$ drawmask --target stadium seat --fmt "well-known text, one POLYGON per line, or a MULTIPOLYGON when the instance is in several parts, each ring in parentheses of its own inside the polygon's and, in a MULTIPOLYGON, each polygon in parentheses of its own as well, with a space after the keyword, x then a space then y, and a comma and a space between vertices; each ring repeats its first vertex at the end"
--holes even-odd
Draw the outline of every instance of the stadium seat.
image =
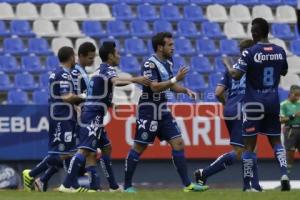
POLYGON ((178 102, 176 98, 177 95, 179 95, 172 92, 167 92, 166 94, 167 102, 168 104, 173 103, 177 103, 178 102))
POLYGON ((239 4, 245 5, 248 6, 252 6, 260 4, 259 0, 236 0, 236 3, 239 4))
POLYGON ((208 5, 207 8, 206 14, 208 19, 211 21, 218 22, 224 22, 228 21, 228 18, 225 7, 221 5, 217 4, 213 4, 215 5, 208 5))
POLYGON ((39 78, 39 88, 47 90, 49 90, 49 73, 44 73, 40 75, 39 78))
POLYGON ((281 102, 287 99, 289 94, 289 91, 287 90, 285 90, 279 87, 278 90, 278 94, 280 102, 281 102))
POLYGON ((239 47, 237 40, 227 39, 222 39, 224 40, 220 40, 220 51, 222 55, 237 56, 240 54, 239 47))
POLYGON ((209 61, 207 57, 197 56, 191 58, 191 65, 193 70, 198 72, 201 73, 210 73, 214 71, 212 65, 209 61))
POLYGON ((145 0, 142 2, 156 5, 160 5, 165 3, 167 1, 165 0, 145 0))
POLYGON ((107 24, 107 29, 108 35, 115 37, 127 37, 131 34, 130 33, 126 27, 125 23, 123 21, 117 20, 115 21, 109 21, 107 24))
POLYGON ((216 57, 215 60, 215 71, 218 72, 225 72, 226 68, 224 64, 222 59, 224 58, 220 57, 216 57))
POLYGON ((155 7, 151 5, 143 4, 145 5, 138 5, 137 10, 138 15, 139 19, 145 20, 147 21, 151 21, 159 19, 159 16, 155 9, 155 7))
POLYGON ((205 90, 206 86, 207 88, 203 75, 200 74, 196 72, 190 72, 192 73, 188 73, 185 79, 185 84, 186 86, 194 91, 200 92, 199 91, 205 90))
POLYGON ((27 50, 24 45, 23 42, 20 38, 5 38, 3 44, 4 44, 4 48, 3 48, 5 52, 14 55, 24 55, 28 53, 27 50))
POLYGON ((61 7, 57 4, 53 3, 46 3, 41 5, 41 13, 40 15, 42 19, 51 20, 59 20, 64 18, 61 7))
POLYGON ((241 22, 243 23, 247 23, 251 21, 252 19, 251 20, 251 15, 249 9, 249 8, 244 5, 234 5, 230 7, 230 12, 229 16, 230 16, 229 18, 233 21, 241 22))
POLYGON ((55 54, 56 55, 59 49, 64 46, 68 46, 73 48, 73 45, 70 39, 68 38, 61 37, 57 38, 54 38, 51 43, 51 46, 52 50, 55 54))
POLYGON ((182 36, 190 38, 197 38, 201 36, 201 32, 197 30, 195 23, 191 22, 193 21, 181 20, 177 25, 178 31, 178 33, 181 37, 182 36))
POLYGON ((272 26, 272 35, 278 38, 285 40, 290 40, 295 38, 295 34, 292 31, 289 25, 290 24, 285 24, 273 23, 272 26))
POLYGON ((276 38, 268 40, 271 42, 269 43, 273 43, 283 48, 285 51, 288 57, 289 56, 293 54, 288 50, 288 49, 285 42, 283 40, 276 38))
POLYGON ((130 25, 131 29, 131 34, 132 36, 141 37, 148 37, 152 36, 153 33, 152 32, 149 27, 148 23, 146 21, 140 20, 133 20, 130 25))
POLYGON ((214 40, 208 39, 198 39, 196 45, 197 43, 197 47, 198 53, 206 56, 219 56, 220 54, 220 53, 218 49, 215 44, 214 40))
POLYGON ((0 20, 0 37, 9 37, 11 34, 9 30, 7 29, 5 24, 4 21, 0 20))
MULTIPOLYGON (((100 0, 101 3, 109 4, 110 5, 119 3, 119 0, 100 0)), ((96 2, 99 2, 99 0, 96 0, 96 2)))
POLYGON ((46 69, 47 67, 48 71, 52 71, 56 69, 60 66, 59 60, 58 60, 57 56, 48 56, 46 59, 46 69))
MULTIPOLYGON (((300 57, 298 56, 289 56, 291 57, 287 57, 288 67, 289 65, 288 73, 295 73, 299 74, 300 72, 300 67, 299 65, 300 61, 300 57)), ((297 48, 299 48, 298 46, 297 48)))
POLYGON ((33 32, 37 34, 38 36, 45 37, 54 37, 58 35, 54 28, 54 26, 52 22, 48 20, 35 20, 33 24, 33 32))
POLYGON ((17 4, 16 9, 16 18, 19 19, 24 19, 33 20, 39 18, 39 17, 36 6, 34 4, 26 2, 27 3, 21 3, 17 4))
POLYGON ((131 20, 135 18, 135 17, 132 11, 130 6, 126 4, 115 4, 117 5, 113 5, 112 9, 113 11, 113 15, 116 19, 121 20, 131 20))
MULTIPOLYGON (((168 97, 171 99, 167 101, 173 103, 175 103, 182 102, 180 103, 187 104, 193 103, 197 102, 186 94, 180 93, 178 94, 174 94, 170 92, 167 94, 173 94, 173 96, 168 97), (177 97, 178 100, 176 100, 176 95, 177 97), (172 99, 175 98, 174 100, 172 99)), ((185 84, 188 88, 190 86, 186 84, 185 84)))
POLYGON ((40 73, 45 71, 44 65, 43 67, 40 61, 40 58, 36 56, 24 56, 21 58, 21 62, 22 70, 25 72, 36 73, 40 73))
POLYGON ((0 91, 5 91, 9 90, 13 88, 13 85, 10 80, 8 75, 2 72, 0 72, 0 91))
POLYGON ((83 36, 76 21, 65 19, 60 21, 59 20, 58 27, 58 32, 60 36, 65 37, 79 37, 83 36))
POLYGON ((39 91, 34 91, 32 95, 32 100, 33 104, 40 105, 47 105, 48 103, 48 99, 49 95, 47 91, 43 90, 39 91))
POLYGON ((1 9, 0 15, 0 19, 4 20, 8 20, 16 18, 15 17, 12 6, 9 3, 3 2, 1 3, 0 4, 0 11, 1 9))
POLYGON ((103 28, 100 22, 98 21, 84 21, 82 24, 82 32, 86 35, 90 37, 98 38, 102 37, 106 37, 107 35, 106 31, 103 28))
POLYGON ((206 6, 212 4, 213 4, 213 0, 191 0, 189 1, 193 4, 201 5, 202 6, 206 6))
POLYGON ((212 87, 216 87, 219 83, 222 77, 223 77, 223 73, 217 72, 218 73, 213 73, 209 75, 209 86, 212 87))
POLYGON ((282 0, 283 4, 284 5, 288 5, 296 7, 297 5, 297 0, 282 0))
POLYGON ((120 68, 122 71, 134 74, 139 74, 141 70, 140 64, 138 62, 136 57, 132 56, 122 56, 120 62, 120 68))
POLYGON ((271 8, 265 5, 257 5, 253 7, 252 12, 252 19, 261 17, 265 19, 269 22, 273 22, 274 20, 274 16, 273 16, 271 8))
POLYGON ((209 87, 203 92, 203 96, 202 101, 207 102, 218 102, 217 98, 216 100, 215 91, 215 87, 209 87))
POLYGON ((160 16, 162 20, 174 21, 178 21, 178 20, 182 19, 182 17, 179 11, 177 6, 173 5, 162 5, 164 6, 160 7, 160 16))
POLYGON ((37 55, 49 55, 53 54, 51 50, 49 50, 49 46, 47 40, 43 38, 30 38, 28 42, 28 51, 29 53, 33 53, 37 55))
POLYGON ((174 75, 178 72, 181 67, 186 66, 186 63, 184 57, 180 56, 176 55, 178 56, 174 55, 176 56, 173 56, 173 69, 174 75))
POLYGON ((293 85, 300 85, 300 81, 299 76, 295 73, 288 73, 287 75, 281 78, 280 87, 286 90, 289 90, 292 84, 293 85))
POLYGON ((163 20, 158 20, 154 22, 153 25, 153 29, 154 33, 163 32, 170 32, 174 34, 175 35, 173 30, 172 25, 170 22, 163 20))
POLYGON ((125 50, 127 54, 130 54, 138 56, 144 56, 148 54, 148 51, 145 44, 144 45, 144 41, 141 39, 134 38, 130 38, 125 40, 125 50))
POLYGON ((7 103, 10 105, 22 105, 27 104, 29 103, 29 99, 27 93, 21 90, 17 90, 17 91, 12 90, 8 92, 7 99, 7 103))
POLYGON ((179 54, 183 56, 191 56, 196 54, 195 48, 192 45, 190 40, 185 38, 178 38, 180 39, 175 39, 175 53, 179 54))
POLYGON ((226 6, 230 6, 235 4, 236 2, 236 0, 213 0, 213 3, 218 4, 220 4, 226 6))
POLYGON ((295 9, 293 7, 286 5, 281 5, 276 8, 276 22, 287 23, 296 23, 297 19, 295 9))
POLYGON ((300 56, 300 40, 293 40, 292 42, 291 40, 290 47, 292 53, 298 56, 300 56))
POLYGON ((260 0, 260 3, 263 4, 270 6, 275 7, 281 4, 282 4, 281 0, 260 0))
POLYGON ((109 9, 108 5, 101 3, 94 3, 89 5, 89 9, 88 18, 91 20, 98 20, 103 21, 108 20, 112 20, 113 18, 109 9))
POLYGON ((166 0, 167 5, 168 4, 179 5, 184 5, 189 4, 189 0, 166 0))
POLYGON ((66 4, 65 9, 65 17, 72 20, 83 20, 87 19, 87 15, 85 9, 83 5, 78 3, 68 3, 70 4, 66 4))
POLYGON ((21 71, 21 70, 17 62, 15 57, 14 56, 6 55, 2 55, 4 56, 0 56, 0 71, 10 73, 15 73, 21 71))
POLYGON ((33 90, 37 88, 38 88, 38 84, 37 83, 36 84, 32 75, 28 73, 20 73, 15 75, 15 87, 19 89, 26 90, 33 90))
POLYGON ((219 24, 215 22, 203 22, 202 25, 202 30, 203 36, 210 38, 216 39, 220 39, 225 38, 225 36, 222 31, 219 24))
POLYGON ((79 46, 85 42, 90 42, 94 44, 96 48, 96 54, 98 54, 98 47, 97 43, 93 38, 89 37, 85 37, 83 38, 77 38, 75 42, 75 52, 77 53, 79 49, 79 46))
POLYGON ((200 22, 205 21, 207 20, 204 14, 203 13, 202 8, 195 5, 189 5, 184 7, 184 19, 195 22, 200 22))
POLYGON ((123 0, 124 3, 131 5, 134 4, 132 5, 140 4, 144 1, 140 0, 123 0))
POLYGON ((52 2, 62 5, 69 4, 67 3, 72 3, 72 0, 52 0, 52 2))
POLYGON ((20 37, 34 37, 35 35, 32 31, 29 22, 26 20, 12 20, 10 23, 10 27, 11 33, 12 35, 16 35, 20 37))
POLYGON ((224 25, 224 31, 225 35, 229 38, 239 39, 243 39, 248 37, 241 23, 237 22, 226 22, 224 25))

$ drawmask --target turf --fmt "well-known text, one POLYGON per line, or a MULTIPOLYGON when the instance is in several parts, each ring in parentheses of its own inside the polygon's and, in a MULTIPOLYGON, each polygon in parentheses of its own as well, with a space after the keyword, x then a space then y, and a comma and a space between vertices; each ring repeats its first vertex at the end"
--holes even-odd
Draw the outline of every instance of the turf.
POLYGON ((85 193, 69 194, 65 194, 57 192, 38 193, 38 192, 11 191, 0 191, 0 200, 16 200, 20 199, 25 200, 87 200, 99 200, 103 199, 108 200, 131 200, 135 199, 140 200, 193 200, 235 200, 254 200, 277 200, 275 199, 281 200, 285 199, 290 200, 299 200, 300 194, 300 190, 294 190, 290 192, 282 192, 274 190, 268 190, 264 192, 260 193, 246 193, 241 191, 237 189, 212 189, 202 193, 185 193, 180 190, 142 190, 135 194, 119 193, 114 193, 102 192, 90 194, 85 193))

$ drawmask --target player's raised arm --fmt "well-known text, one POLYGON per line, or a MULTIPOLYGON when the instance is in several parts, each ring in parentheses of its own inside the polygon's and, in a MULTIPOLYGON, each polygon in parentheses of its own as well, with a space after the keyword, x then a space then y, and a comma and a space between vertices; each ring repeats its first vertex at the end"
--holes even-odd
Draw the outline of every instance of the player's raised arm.
POLYGON ((151 84, 151 80, 148 78, 143 76, 139 76, 137 77, 127 78, 115 77, 111 79, 112 83, 116 86, 123 86, 133 83, 142 84, 140 85, 149 86, 151 84))
MULTIPOLYGON (((223 60, 223 62, 227 69, 231 77, 236 80, 240 80, 242 77, 244 73, 244 71, 239 68, 235 68, 231 62, 230 61, 228 57, 224 57, 223 60)), ((239 62, 243 62, 240 57, 239 62)))

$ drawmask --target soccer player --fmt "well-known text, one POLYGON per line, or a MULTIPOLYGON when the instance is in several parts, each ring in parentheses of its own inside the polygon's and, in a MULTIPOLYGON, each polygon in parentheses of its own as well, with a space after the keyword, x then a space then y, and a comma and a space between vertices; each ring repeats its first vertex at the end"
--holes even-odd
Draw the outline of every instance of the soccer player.
POLYGON ((140 98, 138 108, 138 114, 136 122, 136 133, 133 147, 128 154, 125 165, 125 175, 124 192, 136 192, 136 189, 132 185, 132 178, 141 155, 145 151, 149 144, 153 143, 157 136, 160 140, 166 140, 171 145, 172 151, 173 161, 186 192, 193 191, 205 191, 208 187, 192 183, 188 176, 188 173, 186 161, 184 153, 184 143, 179 129, 176 122, 171 113, 167 108, 167 92, 170 90, 177 93, 184 93, 193 98, 197 97, 195 92, 181 86, 177 82, 182 81, 188 72, 188 68, 186 67, 181 68, 175 77, 173 77, 172 70, 172 57, 174 50, 174 44, 171 33, 167 32, 161 32, 152 37, 152 44, 155 54, 146 60, 142 67, 142 74, 149 77, 152 81, 150 86, 143 86, 143 92, 140 98))
POLYGON ((300 96, 300 86, 296 85, 292 85, 290 88, 288 99, 282 102, 280 108, 280 119, 281 123, 284 123, 283 133, 284 137, 284 145, 287 152, 287 162, 288 170, 290 171, 294 162, 294 155, 296 150, 300 151, 300 104, 299 100, 300 96))
MULTIPOLYGON (((233 164, 241 158, 241 155, 244 150, 244 144, 242 136, 242 118, 241 105, 245 92, 245 75, 239 80, 233 80, 230 76, 228 71, 226 70, 223 75, 219 83, 216 88, 215 93, 217 98, 224 106, 224 113, 225 121, 228 131, 230 135, 230 143, 232 147, 232 151, 224 154, 219 157, 212 163, 207 167, 203 169, 199 169, 194 172, 195 178, 197 183, 202 184, 206 184, 207 179, 211 176, 225 169, 229 166, 233 164), (227 98, 224 97, 227 93, 227 98)), ((253 40, 242 40, 240 44, 240 50, 241 52, 247 48, 251 47, 254 43, 253 40)), ((230 64, 226 62, 225 64, 230 64)))
POLYGON ((58 58, 62 66, 52 73, 49 78, 50 87, 49 108, 49 146, 48 155, 35 167, 31 170, 23 170, 23 177, 24 189, 28 191, 33 190, 33 184, 34 178, 38 176, 39 174, 47 170, 54 170, 50 173, 49 171, 45 174, 53 174, 60 168, 62 167, 62 161, 70 157, 72 151, 75 147, 75 134, 76 116, 74 106, 82 102, 83 98, 75 94, 74 90, 74 86, 70 72, 75 63, 75 55, 73 49, 69 47, 62 47, 58 52, 58 58))
POLYGON ((257 174, 257 157, 254 151, 256 144, 257 134, 262 134, 267 135, 279 165, 281 174, 281 190, 286 191, 290 190, 290 185, 287 173, 286 152, 281 143, 280 137, 281 129, 279 117, 280 104, 278 94, 278 87, 281 76, 285 76, 288 70, 288 66, 286 58, 286 54, 283 48, 268 42, 269 24, 264 18, 255 18, 252 22, 251 32, 253 40, 256 44, 249 48, 243 51, 237 65, 232 66, 228 65, 227 67, 232 78, 237 79, 241 79, 244 74, 246 75, 246 86, 245 95, 243 101, 243 133, 245 148, 246 151, 242 154, 243 165, 244 191, 262 191, 257 174))
POLYGON ((109 106, 111 106, 113 90, 113 85, 120 86, 135 83, 146 85, 150 85, 150 80, 146 77, 143 76, 130 78, 121 78, 117 76, 115 66, 119 64, 120 57, 118 51, 114 42, 104 42, 100 48, 99 53, 102 63, 91 79, 89 84, 87 101, 86 101, 81 114, 81 127, 79 133, 79 137, 80 141, 77 152, 73 157, 70 163, 67 175, 63 184, 59 187, 59 191, 68 193, 81 192, 82 190, 78 185, 78 173, 80 168, 85 165, 87 157, 97 150, 99 143, 105 142, 106 132, 103 126, 103 119, 109 106))

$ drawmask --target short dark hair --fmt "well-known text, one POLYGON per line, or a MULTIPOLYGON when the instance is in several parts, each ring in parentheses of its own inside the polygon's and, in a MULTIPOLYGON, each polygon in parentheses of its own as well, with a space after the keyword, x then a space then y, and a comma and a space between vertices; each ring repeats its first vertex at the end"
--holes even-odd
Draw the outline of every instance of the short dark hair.
POLYGON ((75 55, 73 48, 66 46, 64 46, 60 48, 58 52, 58 58, 61 63, 67 62, 71 57, 75 55))
POLYGON ((296 90, 299 90, 300 88, 300 86, 296 85, 291 85, 290 88, 290 92, 292 92, 296 90))
POLYGON ((254 45, 256 43, 251 39, 243 39, 245 40, 241 40, 239 44, 240 52, 241 52, 250 47, 254 45))
POLYGON ((253 19, 251 24, 253 25, 251 26, 256 25, 258 26, 260 35, 264 37, 267 37, 269 32, 269 25, 267 21, 263 18, 257 18, 253 19))
POLYGON ((160 32, 158 33, 152 37, 152 45, 154 52, 156 52, 158 47, 158 45, 160 45, 164 46, 165 44, 165 43, 164 39, 167 38, 172 38, 172 33, 168 32, 160 32))
POLYGON ((87 56, 89 52, 95 52, 96 50, 96 48, 94 44, 90 42, 86 42, 82 43, 79 47, 78 52, 78 56, 80 55, 87 56))
POLYGON ((106 41, 104 42, 103 42, 99 50, 99 55, 102 61, 102 62, 106 62, 108 59, 108 55, 110 54, 114 54, 116 45, 114 41, 106 41))

